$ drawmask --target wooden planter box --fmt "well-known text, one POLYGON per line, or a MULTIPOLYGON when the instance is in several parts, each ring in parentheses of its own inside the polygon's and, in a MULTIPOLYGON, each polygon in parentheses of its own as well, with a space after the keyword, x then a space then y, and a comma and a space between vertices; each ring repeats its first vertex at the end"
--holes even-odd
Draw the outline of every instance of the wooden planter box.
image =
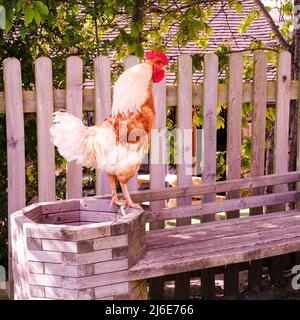
POLYGON ((85 198, 80 200, 70 200, 37 204, 32 205, 11 215, 12 262, 14 286, 14 299, 21 299, 147 299, 147 280, 137 281, 128 281, 128 269, 135 264, 145 253, 145 225, 143 213, 137 210, 132 210, 124 217, 119 216, 116 222, 116 213, 109 205, 109 200, 93 198, 85 198))

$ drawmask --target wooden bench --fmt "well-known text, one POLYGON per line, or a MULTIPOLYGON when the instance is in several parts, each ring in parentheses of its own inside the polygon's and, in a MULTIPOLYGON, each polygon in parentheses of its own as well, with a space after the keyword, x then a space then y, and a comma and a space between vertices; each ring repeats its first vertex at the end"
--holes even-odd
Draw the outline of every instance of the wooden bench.
POLYGON ((209 297, 205 292, 211 287, 215 287, 214 268, 224 266, 224 284, 229 283, 232 289, 238 288, 238 266, 242 263, 249 262, 249 280, 253 274, 257 281, 262 278, 262 266, 251 262, 271 257, 270 274, 283 274, 285 261, 278 256, 300 251, 300 209, 289 209, 300 201, 300 191, 295 190, 287 191, 287 184, 300 181, 300 171, 285 174, 235 180, 184 187, 136 192, 132 194, 135 201, 153 201, 169 198, 188 197, 214 193, 248 189, 249 196, 227 200, 166 208, 150 211, 128 210, 127 215, 118 218, 117 208, 110 207, 110 200, 103 197, 92 197, 34 204, 11 214, 12 260, 15 299, 144 299, 148 299, 147 279, 150 279, 150 298, 157 298, 151 291, 151 282, 175 275, 176 283, 190 284, 190 272, 198 273, 201 277, 202 295, 209 297), (216 213, 238 211, 246 208, 256 208, 255 213, 267 208, 272 213, 205 223, 207 216, 213 217, 216 213), (193 224, 149 231, 145 232, 149 224, 168 220, 197 217, 193 224), (250 196, 250 189, 262 188, 271 185, 280 185, 279 192, 275 193, 250 196))
POLYGON ((293 210, 283 215, 283 212, 240 219, 233 219, 226 221, 211 222, 206 224, 196 224, 167 229, 150 231, 146 236, 146 255, 133 267, 129 271, 131 281, 202 269, 232 264, 275 256, 291 252, 300 251, 300 210, 293 210))
MULTIPOLYGON (((146 254, 136 265, 129 269, 129 280, 138 280, 171 275, 221 266, 228 266, 244 262, 253 261, 285 254, 300 251, 300 210, 290 210, 288 204, 296 204, 300 199, 300 192, 296 190, 288 191, 287 184, 299 181, 300 177, 300 172, 291 172, 286 174, 280 174, 251 178, 217 182, 210 184, 204 184, 185 187, 178 187, 165 190, 151 190, 133 193, 134 201, 150 201, 168 198, 189 197, 199 195, 240 190, 264 191, 267 186, 280 186, 280 188, 273 187, 274 193, 258 195, 226 200, 221 202, 211 202, 172 208, 165 208, 158 210, 145 212, 146 222, 151 223, 164 220, 197 217, 204 221, 204 217, 226 211, 226 213, 247 208, 257 208, 256 212, 273 212, 253 216, 203 223, 197 223, 189 225, 156 230, 146 231, 146 254), (276 193, 277 190, 284 191, 276 193)), ((262 276, 258 271, 258 278, 262 276)))

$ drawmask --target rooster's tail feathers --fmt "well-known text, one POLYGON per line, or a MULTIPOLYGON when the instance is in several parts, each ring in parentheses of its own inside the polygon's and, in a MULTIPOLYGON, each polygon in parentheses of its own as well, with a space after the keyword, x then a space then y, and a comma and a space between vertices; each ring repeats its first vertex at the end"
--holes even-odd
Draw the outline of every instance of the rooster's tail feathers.
POLYGON ((95 149, 94 143, 95 133, 94 127, 86 127, 80 119, 69 113, 60 111, 53 114, 53 124, 50 131, 54 145, 57 146, 59 152, 67 161, 71 161, 75 160, 79 164, 88 167, 97 167, 97 153, 95 149))

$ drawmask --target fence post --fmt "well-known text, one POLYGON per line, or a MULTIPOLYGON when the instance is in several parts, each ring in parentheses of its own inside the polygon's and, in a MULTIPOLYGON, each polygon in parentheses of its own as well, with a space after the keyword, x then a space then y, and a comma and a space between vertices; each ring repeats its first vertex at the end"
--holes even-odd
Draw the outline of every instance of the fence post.
MULTIPOLYGON (((67 59, 66 64, 66 107, 67 111, 82 120, 82 106, 83 98, 82 88, 83 66, 82 59, 76 56, 72 56, 67 59)), ((74 162, 67 163, 67 179, 66 177, 67 198, 82 198, 82 166, 74 162)))
MULTIPOLYGON (((300 171, 300 71, 298 74, 298 82, 298 99, 297 104, 298 112, 297 117, 298 115, 297 132, 297 151, 296 166, 296 170, 299 171, 300 171)), ((295 264, 300 264, 300 251, 296 252, 294 256, 295 264)), ((299 191, 300 191, 300 182, 297 182, 296 185, 296 190, 299 191)), ((296 202, 295 205, 295 209, 299 209, 300 207, 300 202, 296 202)))
MULTIPOLYGON (((291 53, 287 51, 279 52, 278 61, 277 77, 276 100, 275 136, 274 173, 284 173, 288 172, 288 163, 289 123, 290 97, 291 67, 291 53)), ((270 276, 271 283, 277 286, 283 285, 284 277, 283 273, 284 269, 284 257, 277 256, 271 259, 270 276)), ((286 183, 285 185, 278 185, 274 187, 274 192, 284 192, 288 191, 288 187, 286 183)), ((286 208, 286 204, 282 205, 272 206, 272 211, 284 211, 286 208)))
MULTIPOLYGON (((124 61, 124 66, 125 70, 139 63, 139 59, 135 56, 129 55, 131 56, 126 57, 124 61)), ((129 191, 136 191, 138 186, 138 172, 136 175, 131 178, 128 182, 127 186, 129 191)))
MULTIPOLYGON (((254 177, 264 175, 265 151, 265 141, 266 119, 267 91, 267 53, 262 51, 254 54, 253 102, 252 121, 252 144, 251 167, 251 176, 254 177)), ((259 291, 262 285, 262 260, 250 261, 248 277, 249 290, 253 292, 259 291)), ((263 214, 263 207, 259 207, 250 209, 250 215, 263 214)), ((254 196, 264 194, 264 188, 256 188, 251 191, 254 196)))
MULTIPOLYGON (((178 77, 176 122, 177 124, 176 130, 177 130, 176 138, 177 160, 177 186, 187 186, 192 184, 193 159, 192 156, 192 96, 193 92, 192 73, 192 60, 191 55, 180 55, 178 59, 178 77)), ((177 274, 175 277, 176 281, 175 288, 175 295, 176 299, 188 299, 190 290, 190 279, 189 272, 185 274, 177 274)), ((187 205, 192 203, 191 197, 187 197, 183 198, 177 199, 177 205, 187 205)), ((176 225, 179 226, 191 224, 191 218, 182 218, 176 220, 176 225)))
MULTIPOLYGON (((242 135, 242 104, 243 82, 243 62, 241 53, 232 53, 229 57, 229 74, 228 93, 227 132, 227 154, 226 159, 227 165, 226 180, 239 179, 241 174, 241 147, 242 143, 241 139, 242 135)), ((224 296, 228 299, 237 298, 239 291, 239 275, 238 264, 233 264, 225 267, 224 278, 224 296)), ((240 198, 240 190, 234 190, 227 193, 227 199, 240 198)), ((233 218, 238 218, 240 213, 239 210, 226 212, 226 216, 228 219, 233 218)))
POLYGON ((22 89, 21 66, 19 61, 15 58, 7 58, 4 62, 3 66, 4 76, 5 103, 6 113, 6 124, 7 146, 7 164, 8 186, 8 232, 9 250, 8 254, 9 272, 9 296, 13 298, 13 282, 11 241, 10 215, 14 212, 24 207, 26 202, 25 193, 25 156, 24 133, 23 99, 22 94, 22 89))
MULTIPOLYGON (((185 54, 178 57, 178 76, 177 99, 177 104, 176 121, 177 125, 176 128, 178 132, 176 138, 177 142, 176 147, 178 155, 177 160, 177 186, 187 186, 192 184, 192 174, 193 170, 192 166, 193 162, 192 155, 192 95, 193 91, 192 74, 192 60, 191 56, 185 54)), ((192 203, 191 197, 186 197, 177 199, 177 205, 188 205, 192 203)), ((181 219, 177 219, 177 226, 191 224, 191 218, 183 218, 181 219)))
MULTIPOLYGON (((218 89, 218 57, 214 54, 206 54, 204 61, 204 71, 203 94, 203 141, 204 139, 202 154, 203 152, 202 169, 202 182, 206 183, 215 182, 216 178, 216 147, 217 141, 216 141, 217 107, 218 99, 217 95, 218 89)), ((203 195, 203 202, 215 201, 215 194, 203 195)), ((204 221, 214 221, 214 215, 202 217, 204 221)))
MULTIPOLYGON (((99 56, 94 59, 94 63, 95 85, 94 83, 95 91, 95 124, 96 124, 104 120, 111 112, 111 69, 110 71, 111 65, 109 57, 103 56, 99 56)), ((96 169, 96 194, 98 195, 109 194, 111 191, 109 185, 108 178, 105 172, 101 171, 100 169, 96 169)))
MULTIPOLYGON (((275 131, 275 150, 274 173, 284 173, 288 172, 288 151, 289 129, 289 120, 290 98, 290 90, 291 68, 291 55, 289 51, 284 51, 279 54, 278 59, 277 81, 276 96, 276 108, 275 131)), ((275 192, 286 192, 288 189, 287 185, 279 185, 274 188, 275 192)), ((280 211, 286 209, 281 206, 276 207, 276 211, 280 211)))
POLYGON ((55 161, 54 146, 51 140, 49 130, 52 124, 53 102, 53 92, 52 69, 52 63, 50 59, 46 57, 40 57, 35 62, 35 76, 36 98, 37 126, 37 132, 38 176, 39 202, 46 201, 54 201, 56 197, 55 196, 55 161))
MULTIPOLYGON (((241 175, 241 147, 242 143, 241 139, 242 135, 242 105, 243 83, 243 68, 242 53, 233 53, 229 55, 229 71, 228 94, 227 128, 227 137, 226 172, 226 180, 239 179, 241 175)), ((227 199, 240 198, 240 190, 234 190, 227 193, 227 199)), ((226 212, 226 218, 235 218, 239 217, 239 209, 234 211, 226 212)))
MULTIPOLYGON (((150 151, 150 189, 157 188, 165 188, 165 179, 166 173, 165 154, 166 138, 165 134, 166 120, 166 80, 165 78, 159 83, 153 85, 153 90, 154 102, 156 113, 156 117, 152 133, 150 151)), ((150 295, 151 299, 164 299, 164 277, 157 277, 159 278, 150 279, 149 286, 150 295)), ((151 201, 150 206, 150 210, 156 210, 165 207, 165 200, 159 200, 157 201, 151 201)), ((150 223, 150 230, 165 228, 165 221, 159 221, 154 223, 150 223)))
MULTIPOLYGON (((296 166, 296 170, 299 171, 300 171, 300 72, 299 70, 298 79, 298 100, 297 98, 298 115, 297 134, 297 153, 296 166)), ((298 182, 297 184, 296 182, 296 187, 297 191, 300 191, 300 182, 298 182)), ((298 202, 295 204, 295 208, 298 209, 300 208, 300 202, 298 202)), ((299 254, 299 262, 300 260, 300 252, 299 254)))
MULTIPOLYGON (((202 182, 205 183, 215 182, 216 178, 216 143, 217 145, 216 136, 217 112, 218 94, 218 58, 215 54, 211 53, 205 56, 204 63, 204 72, 203 95, 203 137, 204 141, 202 147, 203 147, 202 154, 203 154, 202 161, 202 182)), ((215 277, 213 269, 201 270, 201 277, 202 297, 205 299, 213 299, 215 296, 215 277)), ((203 195, 202 201, 206 202, 215 201, 215 194, 209 194, 207 195, 203 195)), ((206 215, 201 218, 201 222, 214 221, 215 219, 215 214, 210 215, 206 215)))
MULTIPOLYGON (((260 176, 264 175, 265 149, 265 141, 266 119, 267 91, 267 56, 265 52, 258 52, 254 54, 254 57, 253 101, 252 122, 252 144, 251 167, 251 176, 253 177, 260 176)), ((250 215, 263 214, 263 207, 259 207, 250 209, 250 215)), ((256 188, 252 190, 253 195, 260 195, 264 193, 264 188, 256 188)))

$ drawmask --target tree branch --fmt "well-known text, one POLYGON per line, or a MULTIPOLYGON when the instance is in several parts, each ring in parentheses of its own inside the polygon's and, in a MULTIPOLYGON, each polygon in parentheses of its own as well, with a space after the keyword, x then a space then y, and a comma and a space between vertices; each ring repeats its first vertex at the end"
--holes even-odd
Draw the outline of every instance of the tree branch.
POLYGON ((98 56, 99 54, 99 41, 98 28, 98 24, 96 12, 96 1, 94 1, 94 11, 93 15, 94 21, 95 30, 96 42, 96 48, 98 56))
MULTIPOLYGON (((144 18, 144 14, 146 1, 144 0, 136 0, 135 3, 135 8, 134 12, 132 16, 132 24, 139 24, 143 25, 144 18)), ((142 42, 142 32, 139 32, 137 39, 138 42, 142 42)))
POLYGON ((259 8, 264 15, 270 26, 272 30, 278 39, 283 48, 289 51, 293 51, 291 49, 291 47, 284 37, 283 36, 276 25, 273 19, 261 1, 262 0, 254 0, 255 3, 259 8))

